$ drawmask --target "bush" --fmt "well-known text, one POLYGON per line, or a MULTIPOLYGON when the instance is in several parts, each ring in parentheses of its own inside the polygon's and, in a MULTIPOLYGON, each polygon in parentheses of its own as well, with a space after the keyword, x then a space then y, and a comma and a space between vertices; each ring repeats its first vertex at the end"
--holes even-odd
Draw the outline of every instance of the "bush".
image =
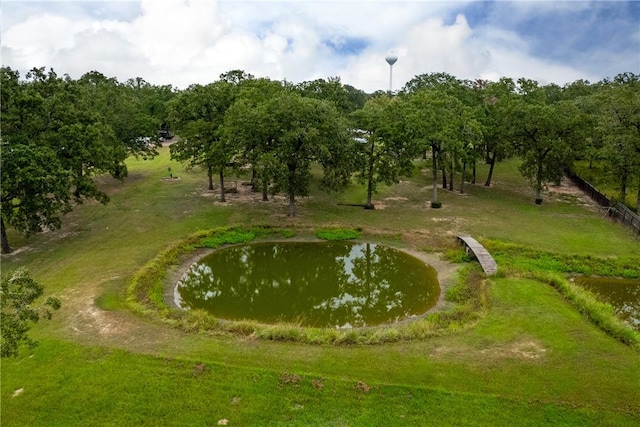
POLYGON ((250 231, 233 230, 233 229, 203 239, 199 244, 200 247, 211 248, 217 248, 226 244, 236 244, 249 242, 255 239, 256 235, 254 232, 250 231))
POLYGON ((355 230, 350 229, 334 228, 326 228, 324 229, 320 229, 316 231, 316 236, 321 239, 331 241, 335 241, 355 239, 360 236, 360 232, 355 230))
POLYGON ((442 207, 442 202, 439 201, 435 202, 432 201, 431 204, 431 208, 438 209, 442 207))
POLYGON ((471 262, 474 258, 463 248, 459 248, 455 249, 452 249, 445 252, 443 256, 446 260, 452 263, 462 263, 471 262))

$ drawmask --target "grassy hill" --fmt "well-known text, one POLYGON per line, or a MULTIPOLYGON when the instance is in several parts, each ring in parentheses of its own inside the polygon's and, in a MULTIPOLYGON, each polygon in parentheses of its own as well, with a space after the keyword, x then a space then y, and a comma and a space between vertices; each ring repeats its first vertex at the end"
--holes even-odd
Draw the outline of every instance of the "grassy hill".
MULTIPOLYGON (((286 200, 277 196, 264 203, 242 183, 247 178, 228 179, 229 186, 237 189, 224 204, 217 202, 217 191, 207 192, 205 173, 185 170, 170 158, 165 147, 154 161, 129 161, 130 176, 122 182, 104 178, 100 182, 112 199, 106 206, 87 201, 64 219, 64 228, 25 239, 10 232, 15 253, 2 258, 2 274, 23 265, 64 304, 51 321, 41 321, 31 332, 41 343, 33 352, 23 351, 19 358, 1 361, 1 425, 115 425, 331 425, 637 425, 640 419, 640 352, 602 332, 553 287, 529 275, 507 268, 486 283, 487 310, 474 324, 460 325, 432 338, 375 345, 311 345, 292 342, 275 342, 221 333, 186 333, 133 314, 124 302, 124 292, 136 272, 163 249, 198 230, 230 225, 266 225, 288 227, 302 236, 327 225, 363 229, 362 239, 438 254, 456 248, 455 235, 465 232, 488 244, 522 249, 525 258, 548 251, 562 256, 616 260, 626 257, 640 266, 640 241, 627 229, 610 221, 601 210, 569 187, 550 188, 541 207, 533 204, 534 194, 519 175, 516 160, 497 165, 494 186, 466 185, 464 194, 440 190, 443 209, 430 209, 428 199, 431 193, 429 175, 419 163, 414 176, 379 192, 373 212, 345 205, 364 202, 364 188, 355 184, 339 195, 322 193, 314 183, 310 197, 299 201, 296 219, 287 218, 286 200), (176 180, 167 179, 169 166, 176 180)), ((478 182, 483 183, 486 171, 480 168, 478 182)))

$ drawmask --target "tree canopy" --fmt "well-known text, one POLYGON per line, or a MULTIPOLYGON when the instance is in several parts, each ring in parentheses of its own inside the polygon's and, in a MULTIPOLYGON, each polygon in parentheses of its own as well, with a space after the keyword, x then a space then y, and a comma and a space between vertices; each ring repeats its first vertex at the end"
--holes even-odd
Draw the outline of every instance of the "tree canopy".
POLYGON ((416 153, 430 159, 433 182, 432 206, 438 206, 438 177, 445 189, 454 190, 454 180, 459 179, 461 193, 466 182, 475 183, 477 160, 484 159, 490 166, 485 186, 490 186, 496 162, 514 154, 522 159, 521 171, 535 191, 535 202, 541 203, 546 183, 557 182, 576 159, 602 163, 621 200, 625 200, 630 188, 638 188, 636 208, 640 210, 640 85, 638 76, 629 72, 594 84, 581 80, 562 86, 539 83, 530 79, 464 80, 443 72, 423 74, 413 77, 395 97, 382 91, 371 95, 343 83, 338 76, 294 84, 258 78, 242 70, 230 70, 211 83, 178 90, 170 86, 154 86, 138 76, 121 83, 94 70, 77 79, 57 75, 52 69, 34 68, 23 77, 8 67, 0 68, 2 198, 0 223, 3 254, 11 251, 6 232, 9 226, 28 235, 60 226, 62 216, 76 204, 92 198, 106 204, 109 198, 94 178, 105 174, 121 180, 127 175, 126 159, 131 156, 150 160, 158 153, 158 131, 172 129, 179 136, 170 147, 171 157, 191 168, 201 167, 207 172, 209 188, 213 190, 213 174, 219 177, 220 201, 225 201, 224 177, 228 171, 251 170, 251 183, 268 201, 268 194, 287 193, 290 216, 295 215, 295 198, 308 194, 311 165, 316 162, 323 168, 322 187, 332 190, 343 188, 352 179, 366 185, 366 207, 371 207, 378 183, 391 184, 411 172, 416 153))
POLYGON ((362 109, 355 111, 352 116, 360 136, 358 147, 357 167, 355 175, 356 180, 367 185, 367 198, 364 208, 373 209, 372 196, 375 192, 379 183, 390 185, 398 182, 400 176, 409 176, 413 170, 413 160, 417 152, 417 146, 412 138, 406 134, 404 115, 408 104, 399 98, 392 98, 387 95, 380 95, 369 99, 362 109))
MULTIPOLYGON (((29 235, 47 228, 60 227, 60 217, 71 209, 72 201, 78 203, 91 198, 106 203, 109 197, 100 189, 94 179, 95 175, 108 174, 121 180, 127 173, 125 159, 131 155, 149 158, 156 155, 157 135, 160 120, 143 108, 138 87, 122 84, 97 72, 89 72, 76 81, 67 76, 60 77, 52 70, 47 71, 43 68, 34 68, 21 80, 19 73, 7 67, 1 67, 0 75, 2 135, 1 139, 2 157, 2 198, 1 203, 2 253, 11 252, 5 229, 10 226, 29 235)), ((151 101, 152 86, 139 84, 147 90, 147 100, 151 101)))
POLYGON ((32 324, 38 322, 41 317, 48 319, 52 318, 52 311, 60 309, 61 303, 57 298, 49 297, 39 306, 33 306, 37 299, 41 297, 44 292, 44 287, 32 278, 28 270, 24 268, 19 268, 3 278, 0 284, 0 357, 14 357, 18 355, 20 346, 25 343, 29 348, 37 347, 38 342, 29 337, 28 333, 32 324))

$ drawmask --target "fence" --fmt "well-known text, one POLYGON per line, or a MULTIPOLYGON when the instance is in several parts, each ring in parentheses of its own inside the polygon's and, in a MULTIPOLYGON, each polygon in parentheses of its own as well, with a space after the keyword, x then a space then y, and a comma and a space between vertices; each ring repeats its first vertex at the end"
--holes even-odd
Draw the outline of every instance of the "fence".
POLYGON ((567 171, 567 174, 572 181, 583 191, 588 195, 597 203, 602 206, 607 207, 613 206, 611 200, 602 193, 597 190, 594 186, 573 172, 567 171))
POLYGON ((622 203, 616 202, 609 199, 604 194, 600 192, 591 184, 573 172, 567 171, 568 177, 583 191, 592 198, 595 202, 604 207, 608 207, 608 215, 635 229, 635 230, 640 235, 640 217, 622 203))
POLYGON ((625 224, 635 229, 635 231, 640 235, 640 217, 628 208, 628 207, 621 203, 616 203, 614 207, 609 210, 609 215, 619 220, 625 224))

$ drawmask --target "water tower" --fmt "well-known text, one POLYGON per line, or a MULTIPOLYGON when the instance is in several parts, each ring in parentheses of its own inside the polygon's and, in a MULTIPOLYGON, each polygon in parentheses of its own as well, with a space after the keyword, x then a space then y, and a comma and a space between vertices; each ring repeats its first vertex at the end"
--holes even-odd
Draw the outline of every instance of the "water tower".
POLYGON ((389 87, 389 92, 391 95, 392 91, 392 72, 393 66, 396 62, 398 58, 395 54, 391 54, 387 56, 386 55, 385 61, 389 64, 390 68, 389 87))

